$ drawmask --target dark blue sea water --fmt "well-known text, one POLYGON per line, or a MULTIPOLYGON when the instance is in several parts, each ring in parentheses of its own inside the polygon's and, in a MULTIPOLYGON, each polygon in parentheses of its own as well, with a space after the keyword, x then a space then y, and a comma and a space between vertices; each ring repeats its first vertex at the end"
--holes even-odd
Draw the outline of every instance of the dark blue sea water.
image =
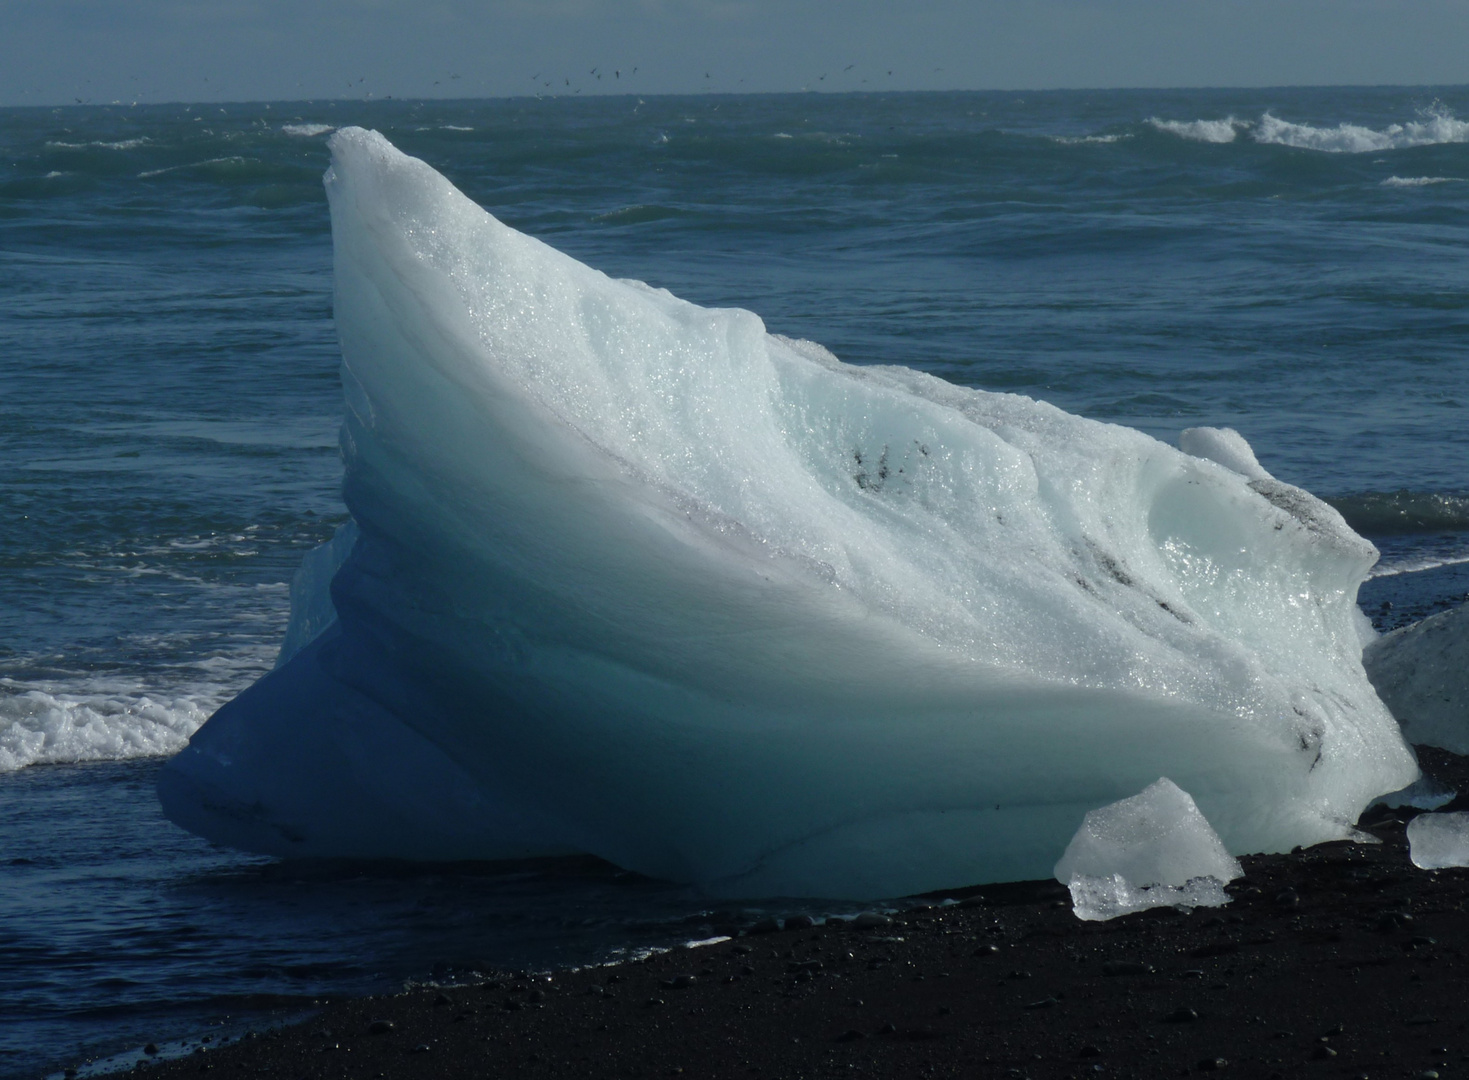
POLYGON ((698 896, 587 864, 407 868, 284 865, 213 848, 165 822, 151 792, 157 766, 211 711, 270 667, 288 613, 287 583, 301 555, 342 521, 329 221, 320 181, 330 127, 361 123, 431 163, 504 220, 612 274, 643 279, 701 304, 749 307, 776 332, 820 341, 848 361, 912 364, 965 384, 1023 393, 1171 440, 1188 425, 1235 426, 1274 474, 1335 501, 1385 555, 1361 599, 1382 627, 1464 599, 1469 583, 1469 129, 1469 89, 1462 88, 864 95, 0 109, 0 1076, 29 1075, 235 1017, 244 1024, 332 993, 378 990, 475 968, 576 963, 707 933, 711 915, 698 896))

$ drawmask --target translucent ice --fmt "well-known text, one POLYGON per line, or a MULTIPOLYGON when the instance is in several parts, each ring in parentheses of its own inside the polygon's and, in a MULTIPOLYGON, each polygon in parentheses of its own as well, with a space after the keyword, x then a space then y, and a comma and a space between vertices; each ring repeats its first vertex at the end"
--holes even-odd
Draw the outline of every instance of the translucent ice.
POLYGON ((880 896, 1047 874, 1088 809, 1131 794, 1164 773, 1188 788, 1233 851, 1280 850, 1344 835, 1369 799, 1412 782, 1417 767, 1361 670, 1354 596, 1376 553, 1321 502, 1263 473, 1252 479, 1128 429, 1085 420, 1028 398, 968 390, 902 367, 848 367, 819 346, 770 335, 751 312, 703 309, 637 282, 613 280, 496 221, 428 167, 363 129, 342 129, 330 141, 337 322, 343 352, 345 497, 360 533, 329 587, 336 621, 208 723, 164 772, 159 791, 173 820, 227 843, 276 854, 495 855, 572 849, 725 895, 880 896))
POLYGON ((291 616, 275 666, 280 667, 335 622, 337 617, 330 595, 330 582, 354 546, 358 535, 356 524, 349 521, 338 528, 330 540, 307 553, 295 574, 290 588, 291 616))
POLYGON ((1376 690, 1402 726, 1405 736, 1412 742, 1440 747, 1458 754, 1469 754, 1469 605, 1463 605, 1387 634, 1367 645, 1362 659, 1376 690))
POLYGON ((1161 778, 1138 794, 1089 812, 1053 872, 1070 889, 1075 915, 1084 920, 1104 920, 1147 908, 1162 906, 1192 907, 1224 905, 1230 898, 1222 886, 1244 874, 1238 862, 1233 858, 1188 793, 1166 778, 1161 778))
POLYGON ((1259 463, 1252 449, 1242 435, 1232 428, 1213 428, 1201 427, 1186 429, 1179 434, 1179 446, 1185 453, 1216 462, 1252 481, 1269 480, 1269 474, 1259 463))
POLYGON ((1461 812, 1420 814, 1408 823, 1406 832, 1410 847, 1410 857, 1415 866, 1425 869, 1469 866, 1469 813, 1461 812))

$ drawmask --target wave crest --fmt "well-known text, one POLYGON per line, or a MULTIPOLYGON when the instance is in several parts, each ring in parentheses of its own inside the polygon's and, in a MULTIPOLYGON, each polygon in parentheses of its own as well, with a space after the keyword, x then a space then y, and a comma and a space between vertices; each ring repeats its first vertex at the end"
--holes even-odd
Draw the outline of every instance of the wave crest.
POLYGON ((1451 177, 1434 177, 1430 176, 1418 177, 1401 177, 1394 175, 1382 181, 1380 186, 1389 187, 1419 187, 1454 182, 1463 182, 1463 178, 1451 177))
POLYGON ((1156 129, 1188 140, 1220 144, 1234 142, 1241 131, 1246 131, 1256 143, 1335 153, 1365 153, 1441 144, 1469 142, 1469 121, 1460 120, 1442 103, 1437 102, 1420 112, 1419 119, 1376 129, 1344 121, 1331 128, 1284 120, 1267 111, 1256 121, 1242 121, 1231 115, 1222 119, 1178 121, 1149 118, 1147 122, 1156 129))
POLYGON ((1356 532, 1370 536, 1439 532, 1469 531, 1469 496, 1438 493, 1400 491, 1386 493, 1374 492, 1336 497, 1327 500, 1356 532))
POLYGON ((218 701, 181 697, 151 696, 133 689, 99 687, 92 693, 69 693, 3 678, 0 682, 0 773, 15 771, 30 765, 122 760, 171 754, 185 747, 190 737, 218 705, 218 701))
POLYGON ((1249 127, 1249 122, 1237 120, 1232 115, 1223 119, 1215 120, 1174 121, 1152 117, 1146 122, 1158 130, 1189 140, 1219 144, 1234 142, 1240 129, 1249 127))

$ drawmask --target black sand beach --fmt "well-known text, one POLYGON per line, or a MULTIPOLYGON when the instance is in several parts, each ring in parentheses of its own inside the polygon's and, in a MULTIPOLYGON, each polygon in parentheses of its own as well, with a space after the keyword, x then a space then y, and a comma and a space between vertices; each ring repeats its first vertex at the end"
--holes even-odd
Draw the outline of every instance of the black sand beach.
MULTIPOLYGON (((1336 842, 1289 854, 1247 857, 1227 907, 1186 912, 1161 909, 1094 924, 1074 917, 1066 890, 1055 881, 994 885, 933 899, 933 906, 812 927, 805 918, 734 928, 733 939, 615 966, 560 973, 506 972, 478 985, 420 989, 397 996, 323 1002, 319 1012, 301 1024, 236 1040, 202 1042, 184 1057, 136 1065, 148 1075, 287 1078, 552 1077, 1172 1077, 1222 1071, 1241 1076, 1446 1077, 1469 1071, 1469 919, 1469 870, 1421 871, 1409 862, 1404 826, 1415 810, 1374 807, 1360 824, 1378 843, 1336 842)), ((1469 788, 1469 760, 1420 747, 1425 773, 1462 791, 1469 788)))

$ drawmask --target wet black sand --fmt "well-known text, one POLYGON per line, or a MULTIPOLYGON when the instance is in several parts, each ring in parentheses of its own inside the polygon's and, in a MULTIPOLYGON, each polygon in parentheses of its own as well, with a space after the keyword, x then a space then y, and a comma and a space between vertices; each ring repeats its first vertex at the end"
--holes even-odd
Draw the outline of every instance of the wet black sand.
MULTIPOLYGON (((1166 909, 1090 924, 1074 918, 1066 890, 1054 881, 996 885, 956 894, 927 908, 826 926, 742 926, 733 940, 610 967, 549 975, 507 972, 482 984, 327 1003, 307 1022, 137 1067, 151 1075, 307 1080, 442 1077, 1172 1077, 1220 1071, 1240 1076, 1413 1077, 1469 1075, 1469 870, 1420 871, 1409 863, 1403 826, 1415 811, 1375 809, 1361 823, 1381 844, 1333 843, 1286 855, 1248 857, 1228 907, 1181 913, 1166 909)), ((1469 760, 1422 748, 1425 773, 1469 792, 1469 760)))

